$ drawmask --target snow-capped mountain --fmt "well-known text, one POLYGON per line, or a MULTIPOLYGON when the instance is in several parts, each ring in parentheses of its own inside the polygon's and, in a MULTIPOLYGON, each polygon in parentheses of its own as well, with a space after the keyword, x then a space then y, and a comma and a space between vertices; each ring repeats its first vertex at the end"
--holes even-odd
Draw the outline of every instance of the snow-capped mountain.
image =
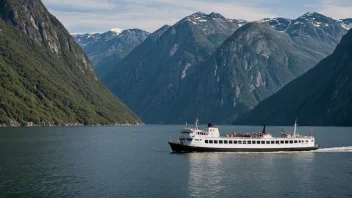
POLYGON ((82 34, 78 34, 72 35, 77 43, 81 46, 86 53, 89 58, 94 66, 94 67, 102 60, 108 57, 113 55, 119 57, 119 61, 124 57, 131 51, 148 37, 150 33, 139 29, 129 29, 125 30, 118 28, 114 28, 109 31, 104 33, 82 34))
POLYGON ((279 31, 286 31, 290 27, 293 25, 306 25, 306 23, 310 23, 312 25, 316 27, 328 27, 333 23, 337 23, 341 25, 341 27, 342 27, 348 30, 352 28, 352 18, 343 19, 337 20, 330 18, 315 12, 309 12, 305 14, 296 19, 291 19, 279 17, 271 18, 265 18, 261 20, 258 21, 258 22, 267 24, 272 27, 279 31))
POLYGON ((287 33, 296 43, 310 51, 309 53, 312 54, 319 59, 321 59, 328 55, 333 51, 343 35, 346 34, 348 28, 350 24, 348 19, 339 21, 315 12, 309 12, 301 16, 296 19, 276 18, 266 18, 259 21, 268 25, 279 31, 287 33))
POLYGON ((345 19, 341 19, 337 21, 337 22, 341 24, 341 26, 347 30, 351 29, 352 27, 352 18, 349 18, 345 19))
POLYGON ((291 24, 292 22, 292 20, 290 19, 278 17, 276 18, 265 18, 259 21, 258 22, 267 24, 272 27, 279 31, 286 31, 291 24))

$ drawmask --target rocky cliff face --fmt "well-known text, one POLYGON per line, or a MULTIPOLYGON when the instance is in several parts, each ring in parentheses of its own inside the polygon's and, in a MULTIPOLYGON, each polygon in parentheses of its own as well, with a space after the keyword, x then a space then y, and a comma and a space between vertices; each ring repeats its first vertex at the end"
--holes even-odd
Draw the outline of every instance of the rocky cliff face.
POLYGON ((333 54, 324 59, 316 66, 305 74, 290 83, 275 94, 263 101, 255 108, 243 116, 235 120, 234 124, 256 124, 287 125, 292 123, 296 117, 301 125, 340 125, 351 126, 352 122, 352 105, 351 101, 352 91, 351 77, 352 65, 352 32, 350 31, 343 38, 341 42, 337 47, 333 54))
POLYGON ((106 65, 98 64, 103 60, 113 56, 117 62, 119 61, 132 51, 133 49, 141 43, 148 37, 150 33, 144 31, 139 29, 134 29, 122 30, 115 28, 110 31, 100 34, 99 33, 93 34, 73 35, 75 40, 83 49, 91 61, 95 68, 106 65))
POLYGON ((41 1, 37 0, 19 0, 15 1, 5 0, 0 5, 1 18, 7 23, 12 25, 19 29, 24 33, 28 35, 39 43, 49 48, 54 53, 61 55, 67 50, 77 58, 76 66, 80 68, 84 72, 88 73, 96 78, 91 64, 84 53, 74 42, 74 41, 62 24, 52 15, 48 11, 41 1))
POLYGON ((112 95, 98 80, 88 59, 83 51, 75 42, 63 25, 53 16, 47 10, 40 0, 5 0, 0 2, 0 77, 0 91, 2 95, 0 99, 0 125, 11 125, 11 123, 32 123, 36 125, 78 125, 87 124, 91 125, 110 124, 134 124, 140 121, 121 101, 112 95))

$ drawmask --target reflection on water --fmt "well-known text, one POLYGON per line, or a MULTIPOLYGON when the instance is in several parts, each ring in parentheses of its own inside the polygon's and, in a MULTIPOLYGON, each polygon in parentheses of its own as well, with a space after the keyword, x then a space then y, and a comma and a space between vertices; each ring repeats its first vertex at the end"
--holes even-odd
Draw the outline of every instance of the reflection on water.
POLYGON ((191 153, 188 157, 190 164, 189 183, 188 181, 189 192, 190 196, 198 197, 207 195, 208 196, 212 196, 216 194, 221 191, 223 187, 221 184, 222 175, 223 175, 221 166, 223 162, 219 159, 221 154, 217 153, 191 153))
MULTIPOLYGON (((315 152, 286 152, 284 153, 194 153, 186 154, 190 165, 188 185, 188 192, 191 197, 214 197, 220 193, 228 192, 234 196, 244 196, 248 195, 247 193, 253 194, 253 191, 260 192, 266 194, 271 194, 284 195, 287 191, 287 185, 293 181, 298 184, 305 185, 311 181, 312 164, 315 156, 315 152), (278 179, 283 181, 277 184, 278 179)), ((295 192, 299 196, 301 192, 295 192)))

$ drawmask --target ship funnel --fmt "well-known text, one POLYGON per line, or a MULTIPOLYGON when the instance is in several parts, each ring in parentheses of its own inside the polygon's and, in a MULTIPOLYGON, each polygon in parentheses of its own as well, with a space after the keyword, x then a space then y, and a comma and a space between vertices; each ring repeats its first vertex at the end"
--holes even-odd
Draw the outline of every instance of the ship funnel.
POLYGON ((261 133, 265 134, 266 132, 266 125, 264 125, 263 130, 263 132, 261 133))

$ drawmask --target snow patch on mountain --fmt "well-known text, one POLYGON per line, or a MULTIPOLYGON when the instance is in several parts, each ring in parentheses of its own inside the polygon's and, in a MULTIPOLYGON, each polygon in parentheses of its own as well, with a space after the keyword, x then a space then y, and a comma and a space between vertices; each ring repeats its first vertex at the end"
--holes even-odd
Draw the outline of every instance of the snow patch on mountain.
POLYGON ((348 30, 352 28, 352 18, 348 18, 346 19, 342 19, 336 21, 345 29, 348 30))
POLYGON ((170 56, 173 56, 176 52, 178 48, 179 45, 177 44, 173 44, 175 45, 171 48, 170 52, 170 56))
POLYGON ((125 30, 123 29, 117 28, 113 28, 109 31, 114 32, 117 34, 117 35, 123 32, 125 30))
POLYGON ((182 72, 181 79, 183 80, 186 76, 187 73, 186 73, 189 68, 191 65, 190 63, 187 63, 185 66, 184 70, 182 72))

